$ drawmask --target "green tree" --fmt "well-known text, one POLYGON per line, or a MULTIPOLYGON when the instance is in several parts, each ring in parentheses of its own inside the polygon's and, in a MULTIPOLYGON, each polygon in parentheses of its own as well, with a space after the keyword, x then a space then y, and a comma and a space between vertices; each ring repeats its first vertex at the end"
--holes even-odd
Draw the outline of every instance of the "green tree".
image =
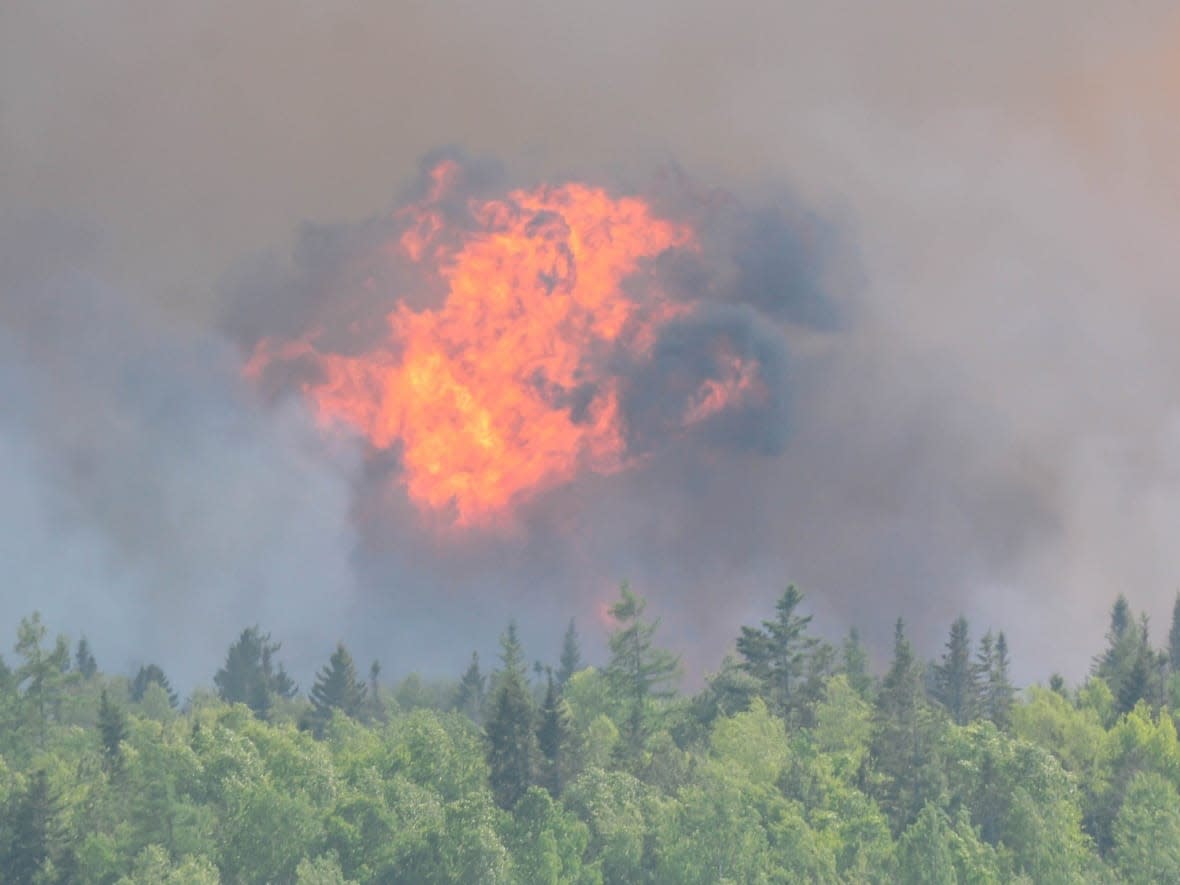
POLYGON ((111 702, 107 691, 103 688, 100 697, 97 726, 99 730, 104 760, 109 772, 119 771, 122 764, 122 743, 127 736, 127 716, 118 706, 111 702))
POLYGON ((375 659, 370 663, 368 687, 368 705, 370 717, 375 721, 382 721, 385 717, 385 710, 381 695, 379 679, 381 671, 380 663, 375 659))
POLYGON ((55 712, 59 703, 70 658, 68 645, 64 637, 59 636, 52 650, 42 647, 47 632, 37 611, 31 617, 22 619, 18 628, 16 652, 23 660, 15 672, 16 684, 23 688, 25 700, 32 715, 40 745, 44 746, 51 714, 55 712))
POLYGON ((6 817, 8 822, 4 850, 4 861, 1 866, 7 881, 21 885, 35 882, 51 861, 57 849, 60 835, 57 819, 59 799, 52 793, 47 772, 42 768, 32 773, 25 788, 12 801, 6 817))
POLYGON ((1002 631, 993 639, 990 631, 982 638, 976 667, 980 682, 980 713, 1002 729, 1008 727, 1015 695, 1015 689, 1010 680, 1010 661, 1006 637, 1002 631))
POLYGON ((79 672, 83 679, 88 680, 94 677, 97 671, 97 663, 86 637, 82 636, 78 642, 75 653, 75 669, 79 672))
POLYGON ((260 718, 267 719, 276 697, 293 698, 298 688, 280 663, 274 660, 281 647, 280 643, 273 642, 269 634, 262 633, 256 625, 244 630, 229 649, 225 663, 213 677, 219 697, 227 703, 244 703, 260 718))
POLYGON ((515 623, 511 622, 501 638, 502 669, 497 675, 494 692, 485 727, 486 752, 491 790, 496 804, 505 809, 511 809, 534 782, 536 774, 537 740, 534 730, 535 713, 532 698, 527 686, 523 652, 517 634, 515 623))
POLYGON ((776 603, 776 618, 771 621, 764 621, 759 628, 743 626, 736 647, 746 670, 762 683, 764 697, 771 711, 788 720, 803 708, 803 684, 809 657, 819 641, 806 633, 812 617, 798 615, 796 611, 804 596, 794 585, 790 585, 776 603))
POLYGON ((974 717, 978 704, 978 694, 977 673, 972 661, 968 622, 961 616, 952 623, 949 638, 941 661, 934 666, 934 697, 946 710, 956 724, 965 725, 974 717))
POLYGON ((1174 602, 1168 638, 1168 657, 1172 672, 1180 672, 1180 592, 1178 592, 1174 602))
POLYGON ((860 638, 859 632, 856 627, 851 627, 842 647, 842 672, 846 675, 848 683, 864 700, 871 700, 873 685, 873 680, 868 667, 868 657, 860 638))
POLYGON ((941 790, 941 778, 937 756, 937 725, 924 701, 922 670, 904 633, 904 622, 899 618, 896 624, 893 658, 877 695, 870 748, 873 773, 873 789, 895 832, 899 833, 911 823, 927 801, 937 799, 941 790))
POLYGON ((1123 803, 1114 822, 1114 859, 1116 867, 1127 882, 1148 884, 1180 881, 1180 795, 1173 784, 1155 772, 1139 772, 1131 780, 1123 803))
POLYGON ((173 690, 167 677, 161 668, 156 663, 140 667, 130 685, 129 690, 130 700, 135 703, 142 702, 150 685, 158 685, 167 696, 170 706, 174 708, 178 706, 178 697, 173 690))
POLYGON ((653 637, 659 625, 659 621, 649 622, 642 619, 647 603, 632 591, 627 583, 622 583, 620 597, 608 611, 618 625, 609 638, 610 660, 606 670, 607 679, 613 694, 623 712, 620 724, 621 741, 619 746, 626 760, 632 764, 638 764, 647 741, 655 726, 655 701, 672 696, 672 686, 679 676, 679 661, 672 653, 654 646, 653 637))
POLYGON ((480 669, 478 653, 473 651, 469 666, 461 678, 455 694, 455 707, 466 715, 474 722, 478 724, 482 721, 485 689, 485 678, 480 669))
POLYGON ((342 643, 338 643, 328 663, 320 670, 310 693, 312 707, 305 719, 305 723, 317 737, 323 736, 325 728, 336 710, 352 719, 363 719, 366 709, 367 691, 365 686, 358 678, 354 662, 350 654, 342 643))
POLYGON ((1109 628, 1106 635, 1107 646, 1101 654, 1094 658, 1092 670, 1093 674, 1103 679, 1110 688, 1116 699, 1127 696, 1124 685, 1141 654, 1142 634, 1135 628, 1133 614, 1126 598, 1120 593, 1111 609, 1109 628))
POLYGON ((540 761, 538 781, 554 799, 559 797, 566 783, 566 774, 570 765, 569 752, 573 736, 572 719, 568 706, 559 691, 553 676, 549 672, 545 697, 541 707, 537 729, 537 741, 540 754, 540 761))
POLYGON ((573 674, 583 667, 579 638, 576 628, 576 620, 571 618, 563 638, 557 677, 558 688, 564 688, 573 674))

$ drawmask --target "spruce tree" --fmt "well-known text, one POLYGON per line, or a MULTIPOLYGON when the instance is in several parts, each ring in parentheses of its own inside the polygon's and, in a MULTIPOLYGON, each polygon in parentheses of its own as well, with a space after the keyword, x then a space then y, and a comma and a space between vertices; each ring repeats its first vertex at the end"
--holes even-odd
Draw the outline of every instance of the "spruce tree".
POLYGON ((847 679, 849 684, 863 699, 867 700, 871 698, 873 683, 868 667, 868 658, 856 627, 851 627, 843 644, 841 668, 847 679))
POLYGON ((673 685, 679 675, 679 661, 672 653, 654 646, 653 637, 660 622, 647 622, 642 618, 647 603, 632 591, 626 582, 620 587, 620 597, 608 611, 619 627, 609 637, 610 661, 604 673, 615 699, 623 711, 618 748, 625 760, 633 764, 638 763, 649 736, 654 731, 655 701, 672 695, 673 685))
POLYGON ((968 622, 961 616, 952 623, 948 641, 941 662, 934 667, 934 697, 946 709, 952 720, 959 725, 964 725, 971 721, 977 709, 979 691, 976 671, 971 658, 971 647, 968 622))
POLYGON ((1180 593, 1177 593, 1174 603, 1171 622, 1168 637, 1168 655, 1170 666, 1172 672, 1180 672, 1180 593))
POLYGON ((228 651, 225 663, 213 677, 219 697, 227 703, 241 703, 247 705, 259 718, 266 719, 276 697, 293 698, 299 689, 280 663, 276 666, 274 657, 281 648, 280 644, 272 641, 270 635, 262 633, 256 625, 244 630, 228 651))
POLYGON ((320 670, 310 693, 312 707, 303 722, 320 738, 336 710, 352 719, 361 719, 364 715, 367 696, 366 686, 358 679, 354 661, 342 642, 338 644, 328 663, 320 670))
POLYGON ((39 613, 35 611, 31 617, 22 619, 18 628, 18 637, 15 650, 23 659, 15 674, 17 685, 23 688, 24 698, 34 722, 40 745, 44 747, 50 716, 57 709, 64 683, 64 675, 69 665, 69 649, 65 638, 59 636, 52 650, 48 650, 41 645, 47 634, 39 613))
POLYGON ((94 677, 97 671, 97 664, 87 639, 84 635, 78 642, 75 653, 75 668, 81 675, 83 679, 88 680, 94 677))
POLYGON ((129 687, 129 696, 131 701, 137 703, 141 702, 149 686, 153 684, 159 685, 164 691, 168 698, 169 704, 175 709, 178 705, 178 696, 173 690, 168 679, 162 669, 157 664, 150 664, 139 668, 129 687))
POLYGON ((56 798, 52 795, 47 774, 44 769, 38 769, 31 776, 25 789, 13 799, 8 816, 9 837, 2 866, 5 881, 15 883, 32 883, 38 881, 56 846, 57 838, 56 816, 58 811, 56 798))
POLYGON ((1011 723, 1011 711, 1015 697, 1015 689, 1011 682, 1008 646, 1005 634, 1001 630, 996 637, 991 666, 984 689, 984 702, 987 717, 1000 729, 1006 730, 1011 723))
POLYGON ((771 711, 788 720, 804 706, 801 689, 809 657, 819 641, 807 635, 807 629, 812 617, 795 614, 804 596, 794 585, 790 585, 776 603, 776 618, 771 621, 764 621, 760 628, 743 626, 736 645, 746 670, 764 685, 763 695, 771 711))
POLYGON ((889 819, 895 835, 904 830, 914 819, 927 800, 936 798, 940 788, 935 752, 937 727, 925 708, 922 669, 904 632, 904 622, 899 618, 896 623, 893 658, 877 694, 870 745, 870 755, 873 772, 871 785, 889 819))
POLYGON ((571 619, 564 635, 557 677, 558 688, 564 688, 573 674, 582 668, 582 659, 579 638, 577 633, 575 619, 571 619))
POLYGON ((455 707, 477 724, 482 721, 485 687, 485 678, 480 669, 478 653, 473 651, 470 663, 460 680, 455 696, 455 707))
POLYGON ((1123 693, 1123 683, 1130 673, 1140 653, 1140 633, 1134 629, 1133 614, 1125 597, 1121 593, 1112 607, 1110 617, 1110 626, 1106 635, 1107 646, 1101 654, 1093 660, 1093 673, 1103 679, 1117 698, 1123 693))
POLYGON ((121 745, 127 734, 127 722, 125 713, 116 705, 110 701, 107 691, 103 689, 101 693, 97 724, 102 744, 104 764, 109 772, 116 772, 122 767, 122 752, 121 745))
POLYGON ((567 753, 573 732, 572 727, 572 718, 567 705, 561 695, 551 672, 548 675, 546 694, 541 708, 537 730, 537 740, 541 758, 538 781, 555 799, 559 797, 565 786, 565 770, 568 764, 567 753))
POLYGON ((494 800, 502 808, 510 810, 534 782, 538 750, 534 726, 535 713, 532 698, 528 690, 523 654, 517 634, 515 622, 511 622, 501 639, 501 654, 502 668, 496 676, 493 696, 485 727, 485 743, 490 785, 494 800))
POLYGON ((383 721, 385 717, 385 709, 381 697, 379 680, 381 668, 379 663, 375 658, 370 665, 369 674, 369 706, 372 720, 383 721))

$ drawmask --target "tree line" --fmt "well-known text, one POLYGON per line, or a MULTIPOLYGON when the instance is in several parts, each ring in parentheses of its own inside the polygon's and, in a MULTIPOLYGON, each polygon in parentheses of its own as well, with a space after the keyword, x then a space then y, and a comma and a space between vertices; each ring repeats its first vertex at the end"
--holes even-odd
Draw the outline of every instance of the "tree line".
POLYGON ((760 624, 741 627, 732 650, 697 693, 679 692, 679 660, 662 645, 644 599, 624 583, 609 611, 614 625, 601 667, 584 662, 576 623, 570 620, 555 664, 530 666, 516 624, 506 624, 492 669, 473 652, 457 679, 431 682, 412 674, 386 685, 375 661, 363 675, 342 642, 302 693, 279 659, 282 646, 256 625, 242 630, 208 687, 181 701, 157 663, 123 676, 103 673, 88 640, 50 639, 39 614, 20 622, 11 667, 0 658, 0 883, 405 882, 629 883, 634 882, 1180 882, 1180 745, 1173 711, 1180 709, 1180 596, 1164 648, 1152 646, 1148 621, 1119 596, 1087 680, 1071 687, 1059 676, 1018 691, 1005 633, 987 630, 975 641, 966 618, 956 618, 937 657, 926 662, 915 651, 899 618, 888 668, 875 674, 855 629, 835 645, 814 634, 803 593, 788 586, 760 624))

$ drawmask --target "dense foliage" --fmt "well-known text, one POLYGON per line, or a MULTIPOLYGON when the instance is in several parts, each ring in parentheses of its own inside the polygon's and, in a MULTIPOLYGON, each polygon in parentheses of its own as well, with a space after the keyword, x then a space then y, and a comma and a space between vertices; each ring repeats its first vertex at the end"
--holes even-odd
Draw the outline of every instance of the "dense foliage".
POLYGON ((386 688, 375 663, 365 683, 343 643, 337 646, 309 690, 301 694, 276 659, 281 646, 257 628, 243 630, 209 690, 195 690, 182 707, 158 664, 123 677, 104 674, 88 641, 50 640, 37 614, 21 622, 11 665, 0 663, 0 876, 5 883, 408 883, 1111 882, 1180 882, 1180 747, 1173 711, 1180 699, 1180 600, 1165 650, 1151 647, 1147 626, 1120 596, 1089 680, 1070 691, 1059 677, 1017 693, 1009 678, 1009 648, 1002 632, 973 641, 966 619, 955 620, 940 659, 923 664, 898 621, 892 658, 880 679, 870 674, 855 630, 838 649, 813 636, 801 593, 789 587, 767 620, 735 637, 735 652, 694 696, 675 693, 677 659, 657 644, 658 623, 647 618, 643 599, 624 586, 612 611, 617 626, 602 668, 583 666, 576 628, 570 624, 556 668, 529 667, 514 624, 502 634, 499 666, 485 674, 476 655, 452 684, 432 684, 412 675, 386 688))

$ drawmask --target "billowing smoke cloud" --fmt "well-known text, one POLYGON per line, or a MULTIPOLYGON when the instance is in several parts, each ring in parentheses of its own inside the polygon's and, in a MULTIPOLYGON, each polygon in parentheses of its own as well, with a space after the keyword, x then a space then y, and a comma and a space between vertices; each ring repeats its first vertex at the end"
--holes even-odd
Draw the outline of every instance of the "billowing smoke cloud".
MULTIPOLYGON (((667 642, 709 663, 739 623, 763 616, 786 580, 801 582, 823 626, 859 624, 884 648, 894 616, 905 614, 929 654, 956 613, 1008 629, 1021 679, 1085 672, 1114 593, 1125 591, 1162 632, 1180 572, 1177 418, 1180 136, 1175 7, 1159 0, 1121 17, 1055 0, 1010 15, 910 0, 875 11, 860 3, 714 4, 483 5, 464 9, 355 2, 346 9, 215 1, 153 17, 135 3, 6 4, 0 10, 0 203, 10 213, 50 210, 99 237, 84 261, 61 228, 6 222, 0 290, 0 494, 6 618, 40 606, 62 630, 86 626, 117 657, 189 610, 193 673, 241 623, 258 619, 292 646, 311 636, 316 664, 339 632, 395 668, 416 658, 451 672, 512 613, 538 656, 573 611, 592 634, 594 604, 629 576, 665 618, 667 642), (629 367, 631 447, 648 454, 639 470, 584 475, 527 503, 508 538, 425 523, 399 486, 398 451, 335 453, 293 392, 315 367, 294 360, 259 389, 240 381, 240 357, 264 334, 286 340, 319 321, 326 346, 363 349, 384 334, 385 291, 401 290, 434 305, 442 291, 409 286, 397 268, 348 265, 386 237, 385 221, 353 223, 379 212, 422 154, 447 142, 504 162, 468 170, 469 195, 570 176, 646 193, 649 171, 673 160, 729 197, 692 193, 675 174, 648 194, 659 211, 708 233, 700 255, 670 254, 654 272, 670 297, 709 302, 702 315, 662 327, 655 364, 629 367), (673 434, 661 402, 716 372, 720 353, 703 338, 758 362, 777 397, 673 434), (787 181, 788 199, 766 197, 767 181, 787 181), (240 262, 269 249, 280 258, 240 262)), ((412 185, 393 204, 424 198, 412 185)))
POLYGON ((240 365, 232 346, 217 336, 183 334, 103 284, 88 253, 86 232, 52 221, 5 218, 0 226, 0 400, 0 473, 5 491, 0 506, 0 561, 4 562, 0 630, 14 637, 17 619, 40 609, 51 629, 90 637, 107 667, 118 671, 147 661, 158 662, 184 687, 207 681, 241 627, 258 622, 275 631, 293 658, 303 663, 319 653, 327 635, 343 631, 354 597, 347 479, 354 459, 344 447, 331 452, 303 415, 293 410, 264 411, 240 378, 240 365))

